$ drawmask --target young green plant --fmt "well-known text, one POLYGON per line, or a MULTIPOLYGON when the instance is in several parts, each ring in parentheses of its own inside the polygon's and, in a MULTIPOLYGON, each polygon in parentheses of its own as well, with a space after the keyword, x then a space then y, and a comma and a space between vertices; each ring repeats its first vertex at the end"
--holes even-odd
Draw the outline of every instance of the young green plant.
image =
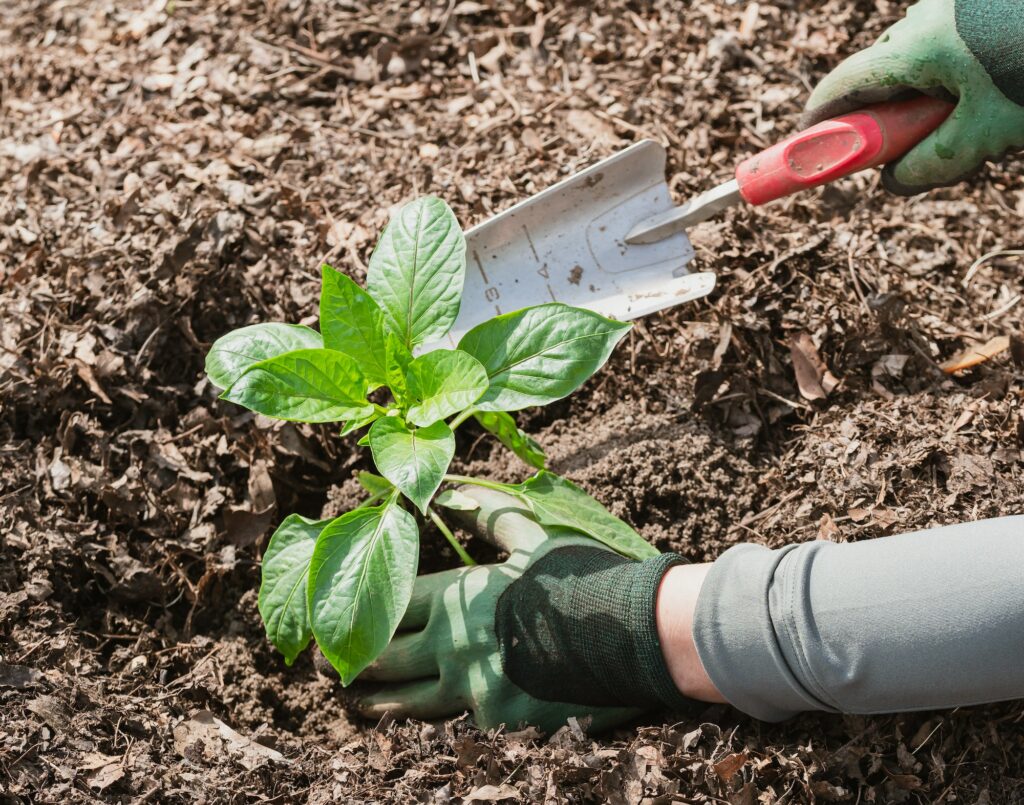
POLYGON ((447 335, 458 315, 466 265, 466 242, 454 214, 443 200, 425 196, 406 205, 391 219, 370 259, 366 289, 326 264, 322 268, 319 330, 286 323, 256 324, 230 332, 215 343, 206 359, 206 373, 225 399, 275 419, 313 423, 341 423, 341 435, 367 429, 358 444, 368 446, 378 473, 359 473, 368 497, 360 506, 332 520, 311 520, 295 514, 285 518, 272 537, 263 557, 259 607, 269 638, 290 665, 313 638, 347 685, 380 654, 392 637, 408 605, 418 567, 420 524, 429 520, 446 537, 464 562, 473 563, 435 507, 464 508, 475 504, 452 485, 472 484, 504 490, 522 500, 541 523, 583 533, 626 555, 641 559, 656 552, 629 526, 572 483, 546 470, 542 448, 519 428, 509 412, 550 403, 571 394, 607 361, 609 354, 631 325, 555 302, 500 315, 469 330, 454 349, 422 349, 447 335), (471 417, 538 473, 521 484, 512 485, 448 473, 456 448, 454 430, 471 417))

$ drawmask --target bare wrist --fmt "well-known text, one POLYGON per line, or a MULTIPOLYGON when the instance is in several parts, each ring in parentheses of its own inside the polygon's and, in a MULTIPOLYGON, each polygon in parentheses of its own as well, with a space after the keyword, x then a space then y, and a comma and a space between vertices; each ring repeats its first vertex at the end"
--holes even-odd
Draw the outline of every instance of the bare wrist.
POLYGON ((700 590, 711 563, 678 565, 669 569, 662 578, 655 603, 657 631, 665 661, 673 681, 682 694, 693 699, 710 702, 726 702, 705 671, 698 654, 693 637, 693 621, 700 590))

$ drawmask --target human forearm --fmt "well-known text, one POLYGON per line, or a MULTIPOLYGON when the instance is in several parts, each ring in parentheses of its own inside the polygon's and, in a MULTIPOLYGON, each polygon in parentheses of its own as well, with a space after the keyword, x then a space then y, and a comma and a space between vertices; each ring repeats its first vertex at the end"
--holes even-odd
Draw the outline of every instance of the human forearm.
POLYGON ((734 706, 761 719, 778 721, 801 711, 816 710, 852 713, 874 713, 950 707, 1024 697, 1024 515, 958 525, 898 536, 844 544, 814 542, 773 550, 754 545, 735 546, 717 560, 704 581, 695 612, 693 630, 696 649, 711 681, 734 706))

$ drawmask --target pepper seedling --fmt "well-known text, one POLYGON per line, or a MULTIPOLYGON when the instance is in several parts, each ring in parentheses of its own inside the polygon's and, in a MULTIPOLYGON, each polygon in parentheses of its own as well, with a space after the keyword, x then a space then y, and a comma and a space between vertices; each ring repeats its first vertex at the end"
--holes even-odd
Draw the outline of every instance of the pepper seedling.
POLYGON ((416 355, 421 346, 442 340, 457 319, 466 268, 466 242, 454 213, 441 198, 423 197, 405 205, 389 223, 369 261, 366 289, 326 264, 322 268, 319 330, 286 323, 261 323, 235 330, 216 341, 206 358, 206 373, 225 399, 272 418, 309 423, 342 423, 342 436, 366 429, 358 444, 368 446, 378 474, 363 472, 357 477, 369 496, 356 508, 334 519, 316 521, 292 513, 277 528, 263 556, 259 608, 269 638, 290 665, 313 638, 347 685, 388 645, 409 603, 418 567, 420 522, 432 521, 467 565, 473 563, 436 508, 472 508, 476 503, 451 485, 472 484, 501 490, 518 497, 541 523, 588 535, 624 555, 640 559, 656 553, 634 530, 569 481, 545 469, 545 456, 540 446, 520 429, 509 412, 550 403, 571 394, 602 366, 631 325, 555 302, 499 315, 467 331, 455 349, 437 349, 416 355), (471 417, 538 473, 515 486, 448 473, 456 449, 455 428, 471 417))

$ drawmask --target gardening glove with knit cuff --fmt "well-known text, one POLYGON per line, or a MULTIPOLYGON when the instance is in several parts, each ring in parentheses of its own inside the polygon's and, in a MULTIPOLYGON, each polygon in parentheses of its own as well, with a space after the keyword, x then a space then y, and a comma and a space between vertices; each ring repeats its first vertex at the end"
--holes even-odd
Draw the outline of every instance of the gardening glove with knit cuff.
POLYGON ((478 726, 488 728, 529 724, 551 733, 571 716, 592 716, 592 729, 604 729, 655 707, 676 708, 688 701, 673 684, 662 654, 655 623, 655 600, 666 569, 684 560, 670 553, 642 562, 626 559, 572 530, 540 526, 516 498, 487 488, 465 487, 461 491, 481 504, 477 510, 459 513, 477 535, 510 554, 502 564, 461 568, 420 577, 400 629, 388 647, 360 678, 390 683, 360 701, 359 710, 371 718, 387 713, 424 719, 446 718, 470 709, 478 726))
POLYGON ((1019 0, 921 0, 909 9, 906 17, 890 28, 873 46, 845 60, 816 87, 808 103, 803 122, 807 126, 871 103, 889 99, 909 89, 932 95, 959 98, 956 110, 939 128, 883 173, 883 182, 890 191, 908 196, 939 186, 952 185, 972 174, 987 159, 1000 159, 1007 151, 1024 147, 1024 3, 1019 0))

